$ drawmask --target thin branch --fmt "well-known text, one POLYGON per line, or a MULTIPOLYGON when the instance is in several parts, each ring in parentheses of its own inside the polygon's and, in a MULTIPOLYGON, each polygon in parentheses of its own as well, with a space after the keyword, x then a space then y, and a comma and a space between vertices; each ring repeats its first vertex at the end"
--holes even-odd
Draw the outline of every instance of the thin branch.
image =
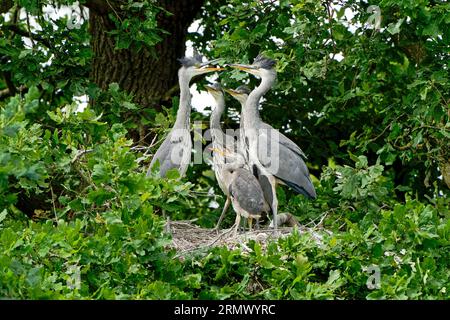
POLYGON ((0 101, 5 99, 6 98, 11 96, 10 90, 7 87, 6 89, 0 90, 0 101))
POLYGON ((46 39, 37 34, 32 33, 22 29, 19 27, 15 25, 5 25, 1 27, 1 28, 12 31, 13 32, 21 36, 26 37, 27 37, 33 40, 41 43, 47 47, 50 48, 52 47, 51 43, 46 39))
POLYGON ((87 149, 85 150, 78 150, 76 155, 75 156, 71 161, 71 163, 74 163, 75 162, 84 155, 88 153, 90 153, 94 151, 93 149, 87 149))
POLYGON ((28 37, 30 40, 32 44, 33 50, 35 47, 35 40, 34 40, 32 35, 30 21, 28 11, 26 13, 26 21, 27 25, 28 37))

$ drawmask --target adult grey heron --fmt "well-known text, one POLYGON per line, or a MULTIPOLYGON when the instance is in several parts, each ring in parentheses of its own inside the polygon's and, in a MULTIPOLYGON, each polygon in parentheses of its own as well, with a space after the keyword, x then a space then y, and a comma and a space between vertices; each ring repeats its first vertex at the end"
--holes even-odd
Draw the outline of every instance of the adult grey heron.
POLYGON ((165 176, 168 170, 176 168, 180 171, 180 176, 184 176, 190 161, 191 156, 192 142, 190 134, 190 127, 191 97, 189 87, 189 83, 194 76, 217 71, 223 70, 223 68, 215 67, 211 66, 212 61, 202 63, 202 57, 195 53, 193 57, 186 57, 179 59, 181 66, 178 73, 180 92, 179 108, 177 112, 175 124, 155 154, 151 162, 147 172, 147 176, 151 175, 151 170, 158 161, 160 164, 159 173, 161 177, 165 176))
POLYGON ((215 105, 212 111, 210 119, 210 129, 212 141, 213 152, 212 156, 213 166, 213 170, 220 188, 226 196, 226 200, 220 217, 216 225, 215 230, 219 230, 218 229, 228 208, 231 202, 228 185, 225 182, 223 178, 221 169, 224 164, 230 163, 238 161, 242 163, 245 163, 244 157, 237 153, 237 147, 234 136, 228 135, 223 131, 220 123, 222 114, 223 114, 225 107, 225 103, 223 91, 219 83, 215 83, 214 85, 205 87, 209 93, 214 97, 215 105))
POLYGON ((258 55, 252 65, 238 64, 232 64, 231 67, 236 68, 261 78, 260 84, 250 93, 242 111, 243 119, 243 130, 241 130, 241 140, 249 165, 257 176, 264 191, 265 198, 270 204, 273 215, 273 224, 275 231, 277 227, 277 218, 278 202, 276 194, 276 187, 277 183, 287 185, 297 192, 309 198, 316 199, 316 193, 310 178, 308 169, 305 163, 306 157, 302 150, 295 143, 268 124, 263 122, 260 117, 258 108, 261 97, 273 86, 276 79, 275 61, 271 59, 258 55))
POLYGON ((267 206, 261 186, 255 176, 249 171, 242 167, 245 165, 241 162, 237 161, 234 163, 222 165, 221 172, 225 186, 227 186, 233 208, 236 213, 236 218, 234 226, 234 235, 236 235, 240 222, 241 216, 249 220, 249 230, 252 231, 252 223, 253 219, 259 220, 262 214, 268 210, 267 206))

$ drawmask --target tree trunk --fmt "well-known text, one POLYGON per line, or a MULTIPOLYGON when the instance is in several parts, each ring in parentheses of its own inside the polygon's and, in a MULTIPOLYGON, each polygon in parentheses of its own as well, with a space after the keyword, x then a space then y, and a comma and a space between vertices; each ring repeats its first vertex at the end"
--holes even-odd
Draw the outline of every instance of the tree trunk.
POLYGON ((173 14, 169 16, 161 12, 158 17, 158 27, 163 29, 170 34, 163 34, 163 40, 154 47, 156 55, 151 55, 149 48, 143 48, 139 50, 133 50, 133 48, 116 50, 113 36, 106 34, 115 27, 108 17, 112 3, 116 12, 120 15, 119 1, 92 0, 86 2, 86 6, 90 8, 90 31, 92 36, 91 44, 94 55, 91 78, 101 89, 106 89, 110 83, 115 82, 119 84, 120 88, 134 95, 134 101, 142 106, 160 109, 161 100, 169 90, 177 84, 177 72, 179 65, 177 58, 184 57, 187 29, 192 22, 204 1, 202 0, 159 0, 157 4, 173 14))

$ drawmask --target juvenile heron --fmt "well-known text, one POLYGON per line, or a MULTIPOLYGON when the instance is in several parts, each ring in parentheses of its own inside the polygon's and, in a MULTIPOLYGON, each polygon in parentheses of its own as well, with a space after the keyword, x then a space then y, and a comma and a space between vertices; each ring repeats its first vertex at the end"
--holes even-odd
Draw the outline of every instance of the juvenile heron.
POLYGON ((223 165, 221 169, 224 183, 228 186, 228 190, 233 208, 236 213, 236 218, 234 226, 234 235, 236 235, 240 222, 241 216, 249 220, 249 230, 252 231, 252 223, 253 219, 259 220, 262 214, 267 211, 267 206, 261 186, 255 176, 249 171, 243 167, 243 164, 238 161, 237 162, 223 165))
POLYGON ((258 55, 252 65, 238 64, 232 64, 231 66, 261 78, 260 85, 250 93, 242 111, 243 119, 243 130, 241 130, 241 139, 249 165, 257 176, 264 191, 265 198, 270 204, 273 215, 273 224, 275 231, 277 228, 277 217, 278 203, 276 195, 276 187, 277 183, 286 184, 298 193, 302 194, 309 198, 316 199, 316 193, 309 176, 309 172, 305 163, 306 157, 302 150, 292 141, 269 125, 263 122, 260 117, 258 107, 261 98, 273 85, 276 78, 275 61, 265 57, 258 55))
POLYGON ((151 175, 151 170, 158 161, 160 165, 159 173, 161 177, 165 176, 168 170, 176 168, 180 171, 180 176, 184 176, 190 162, 192 145, 190 133, 190 127, 191 97, 189 86, 190 80, 197 75, 223 70, 223 68, 210 66, 213 61, 202 63, 202 57, 195 53, 193 57, 186 57, 179 59, 181 66, 178 73, 180 92, 179 108, 178 109, 175 124, 155 154, 151 162, 147 172, 147 176, 151 175))
MULTIPOLYGON (((245 102, 246 102, 251 91, 247 86, 243 85, 242 85, 234 89, 223 89, 239 102, 240 102, 242 111, 244 108, 245 102)), ((238 150, 243 154, 245 154, 245 149, 242 143, 242 139, 238 139, 238 150)), ((244 120, 243 117, 243 112, 241 112, 240 116, 240 120, 239 137, 241 136, 241 132, 243 129, 244 120)))
POLYGON ((205 87, 209 93, 214 97, 215 105, 212 111, 210 119, 210 129, 212 141, 213 152, 212 156, 213 162, 213 169, 220 188, 226 196, 226 200, 220 217, 214 230, 218 230, 225 214, 228 209, 231 202, 228 185, 225 182, 223 177, 221 168, 226 164, 238 161, 240 163, 244 164, 245 162, 244 157, 237 153, 237 145, 234 136, 228 135, 223 131, 220 123, 222 114, 223 114, 225 107, 225 103, 223 91, 219 83, 215 83, 214 85, 205 87))

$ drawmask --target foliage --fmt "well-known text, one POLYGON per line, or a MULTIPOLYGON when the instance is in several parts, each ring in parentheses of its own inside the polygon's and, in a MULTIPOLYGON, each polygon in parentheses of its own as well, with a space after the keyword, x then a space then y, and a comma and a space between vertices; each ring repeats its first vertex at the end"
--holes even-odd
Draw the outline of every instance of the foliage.
MULTIPOLYGON (((261 113, 264 119, 296 141, 305 150, 319 198, 313 202, 282 187, 278 191, 280 210, 294 213, 304 226, 318 226, 319 239, 301 231, 264 245, 250 240, 248 250, 219 247, 198 255, 182 256, 168 247, 171 238, 164 232, 162 214, 174 219, 196 219, 201 226, 213 227, 224 200, 207 165, 192 166, 185 180, 172 171, 166 180, 145 174, 151 156, 141 141, 133 141, 128 133, 137 128, 133 115, 142 114, 141 122, 151 127, 150 136, 159 135, 152 148, 156 147, 173 122, 178 102, 174 97, 171 108, 159 113, 134 103, 132 96, 113 82, 103 91, 89 80, 93 57, 87 18, 75 26, 67 15, 49 20, 43 5, 59 7, 75 3, 71 0, 59 1, 21 0, 2 4, 0 23, 0 297, 31 299, 199 299, 448 299, 450 250, 449 191, 445 184, 445 164, 450 165, 449 134, 449 4, 444 1, 370 1, 380 9, 381 28, 368 24, 372 14, 365 2, 296 0, 284 1, 206 1, 199 16, 203 30, 188 35, 198 48, 210 58, 221 58, 225 62, 250 62, 260 51, 277 60, 278 82, 266 96, 261 113), (374 289, 367 286, 373 268, 379 271, 381 281, 374 289), (80 107, 80 95, 97 103, 80 107)), ((157 26, 157 16, 170 14, 153 1, 112 1, 123 6, 124 16, 111 15, 116 50, 152 49, 166 33, 157 26)), ((254 86, 259 80, 229 69, 219 77, 225 86, 235 87, 245 81, 254 86)), ((194 111, 193 118, 207 123, 206 115, 194 111)), ((227 100, 227 106, 238 110, 236 102, 227 100)), ((229 213, 224 224, 230 224, 235 218, 229 213)), ((227 126, 236 127, 234 119, 226 119, 227 126)))

